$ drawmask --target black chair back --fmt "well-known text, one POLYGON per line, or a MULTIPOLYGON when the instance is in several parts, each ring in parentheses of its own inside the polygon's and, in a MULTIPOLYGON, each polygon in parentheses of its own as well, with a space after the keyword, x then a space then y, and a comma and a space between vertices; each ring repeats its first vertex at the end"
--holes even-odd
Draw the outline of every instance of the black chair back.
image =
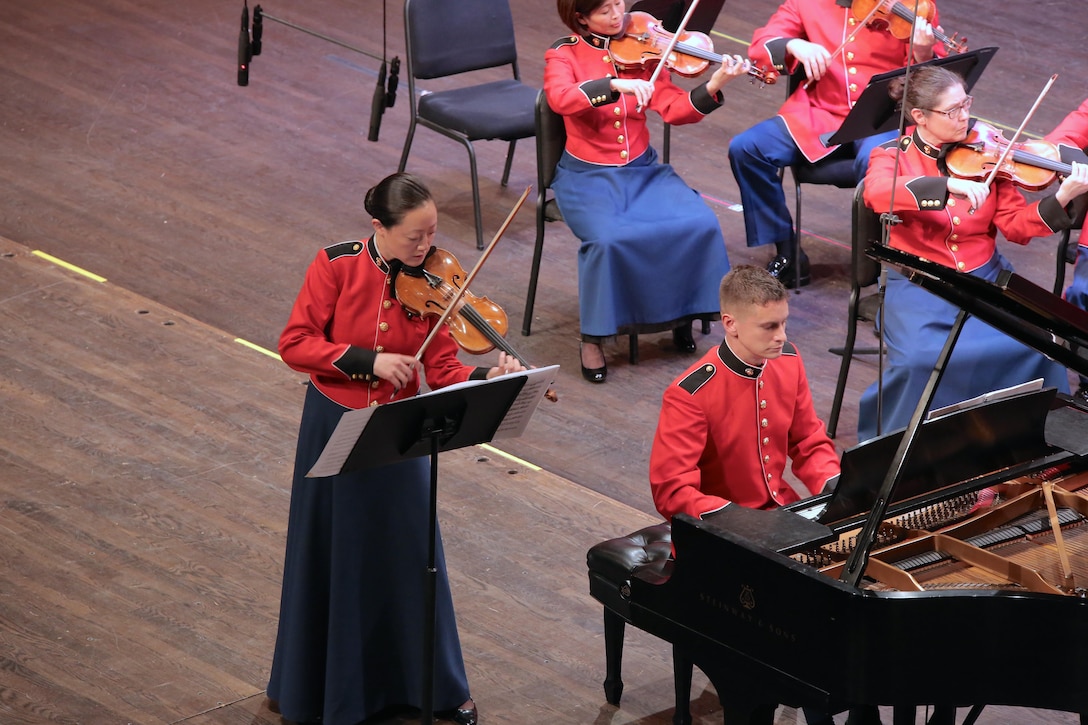
POLYGON ((508 2, 491 0, 405 0, 405 13, 411 77, 426 79, 438 78, 466 72, 517 63, 517 54, 512 16, 508 2))
POLYGON ((867 256, 866 252, 874 246, 882 242, 882 230, 879 214, 868 207, 863 200, 864 181, 857 184, 852 205, 852 258, 851 282, 852 288, 857 289, 876 283, 880 274, 880 264, 867 256))
MULTIPOLYGON (((842 348, 833 348, 829 351, 842 357, 831 408, 828 417, 827 432, 830 438, 835 438, 851 361, 855 354, 882 354, 881 348, 856 348, 857 325, 861 316, 861 289, 878 282, 881 270, 879 263, 867 256, 865 252, 882 242, 882 228, 879 214, 868 207, 864 201, 864 180, 856 185, 852 205, 852 238, 851 289, 848 304, 847 329, 846 339, 842 348)), ((877 315, 883 298, 878 297, 877 315)))
POLYGON ((1060 296, 1064 294, 1066 268, 1066 264, 1075 264, 1077 259, 1077 247, 1070 248, 1072 237, 1072 231, 1079 230, 1083 228, 1088 207, 1088 199, 1081 197, 1073 202, 1076 217, 1071 228, 1061 232, 1056 253, 1056 264, 1054 285, 1052 290, 1054 294, 1060 296))
POLYGON ((554 179, 556 167, 565 148, 566 134, 563 117, 552 110, 547 100, 545 93, 542 89, 537 96, 535 111, 538 184, 538 197, 542 199, 554 179))
POLYGON ((537 184, 536 239, 523 318, 522 335, 531 335, 531 326, 541 260, 546 222, 561 221, 562 217, 554 198, 549 198, 549 190, 555 175, 556 168, 565 147, 566 135, 563 117, 552 110, 548 103, 545 93, 542 89, 537 95, 535 110, 537 169, 537 184))

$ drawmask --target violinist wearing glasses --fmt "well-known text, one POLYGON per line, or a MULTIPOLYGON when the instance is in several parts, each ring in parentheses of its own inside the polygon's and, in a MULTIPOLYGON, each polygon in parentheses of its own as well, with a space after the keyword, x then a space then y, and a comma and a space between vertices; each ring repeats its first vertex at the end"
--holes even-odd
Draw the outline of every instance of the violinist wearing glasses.
MULTIPOLYGON (((758 123, 730 140, 728 156, 741 196, 748 248, 774 244, 776 251, 767 269, 789 287, 810 283, 809 259, 794 236, 793 221, 785 199, 781 170, 805 161, 813 163, 835 154, 853 159, 856 180, 863 179, 871 149, 894 137, 894 133, 861 139, 844 146, 826 148, 819 136, 837 131, 873 75, 905 66, 908 61, 923 62, 945 53, 945 45, 937 45, 938 38, 945 38, 937 25, 937 11, 932 2, 923 2, 916 17, 907 10, 908 20, 889 12, 891 22, 879 19, 877 3, 852 0, 785 0, 762 28, 755 30, 748 55, 756 64, 766 63, 786 75, 803 68, 807 81, 798 86, 781 107, 776 117, 758 123), (909 56, 913 36, 913 59, 909 56)), ((957 51, 961 48, 950 37, 947 43, 957 51)))
MULTIPOLYGON (((1067 156, 1069 150, 1074 149, 1088 153, 1088 98, 1077 109, 1072 112, 1049 134, 1045 137, 1045 141, 1058 145, 1063 159, 1067 156), (1061 146, 1072 147, 1061 151, 1061 146)), ((1069 286, 1065 291, 1064 296, 1067 301, 1082 309, 1088 309, 1088 245, 1088 239, 1082 234, 1078 246, 1073 278, 1069 286)), ((1082 375, 1075 395, 1081 402, 1088 403, 1088 378, 1082 375)))
MULTIPOLYGON (((925 67, 910 74, 907 86, 893 85, 893 97, 902 102, 913 126, 903 138, 874 149, 865 179, 865 203, 876 212, 893 211, 903 222, 890 228, 890 246, 992 282, 1001 270, 1013 268, 995 247, 998 230, 1012 243, 1027 244, 1033 237, 1047 236, 1070 226, 1073 220, 1065 206, 1088 190, 1088 166, 1076 163, 1054 193, 1029 204, 1013 180, 999 176, 991 183, 951 177, 946 173, 959 146, 976 123, 970 116, 971 101, 961 77, 943 68, 925 67)), ((888 353, 883 384, 882 434, 904 427, 909 421, 959 309, 892 271, 888 274, 882 330, 888 353)), ((1069 392, 1066 369, 972 316, 962 330, 932 404, 935 408, 1041 377, 1045 385, 1069 392)), ((858 440, 863 442, 877 433, 877 384, 872 385, 860 400, 858 440)))
POLYGON ((691 328, 693 319, 717 320, 717 286, 730 265, 717 216, 669 165, 658 163, 646 122, 648 110, 658 113, 669 125, 695 123, 722 105, 722 86, 748 69, 740 57, 725 57, 707 81, 689 92, 675 85, 663 68, 651 84, 656 64, 626 65, 615 61, 609 47, 624 37, 629 20, 623 0, 557 0, 559 17, 573 32, 557 41, 545 54, 544 88, 549 106, 564 118, 567 145, 556 170, 553 187, 565 223, 581 241, 578 257, 581 374, 591 383, 605 382, 607 370, 602 344, 616 335, 672 331, 672 342, 680 352, 695 352, 691 328))

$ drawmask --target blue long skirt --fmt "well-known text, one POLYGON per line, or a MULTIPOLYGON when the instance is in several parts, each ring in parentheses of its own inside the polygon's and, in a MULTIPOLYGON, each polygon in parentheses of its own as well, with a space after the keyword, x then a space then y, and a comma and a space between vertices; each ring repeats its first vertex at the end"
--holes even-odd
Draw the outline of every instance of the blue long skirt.
MULTIPOLYGON (((959 309, 895 272, 889 272, 885 296, 884 335, 887 352, 883 383, 882 434, 887 434, 907 426, 920 399, 941 349, 945 343, 959 309)), ((1003 388, 1040 378, 1044 378, 1044 385, 1069 393, 1068 376, 1064 367, 976 318, 970 316, 964 325, 930 408, 935 409, 1003 388)), ((858 440, 863 442, 877 435, 877 386, 875 382, 862 395, 859 405, 858 440)), ((993 282, 1002 269, 1013 269, 999 252, 990 261, 972 274, 993 282)))
MULTIPOLYGON (((396 464, 328 478, 305 478, 345 409, 329 400, 311 385, 307 391, 300 429, 290 507, 279 626, 268 691, 269 698, 277 701, 284 719, 300 722, 320 721, 325 725, 355 725, 384 708, 396 705, 422 706, 423 626, 429 519, 429 458, 423 457, 396 464)), ((436 552, 437 581, 436 654, 433 704, 437 711, 460 706, 469 696, 440 536, 436 552)))
POLYGON ((581 333, 594 337, 667 330, 696 318, 716 319, 720 316, 719 285, 730 266, 719 222, 711 208, 666 164, 657 163, 657 153, 652 148, 622 168, 587 164, 564 152, 552 186, 565 223, 581 241, 578 257, 579 300, 581 333))

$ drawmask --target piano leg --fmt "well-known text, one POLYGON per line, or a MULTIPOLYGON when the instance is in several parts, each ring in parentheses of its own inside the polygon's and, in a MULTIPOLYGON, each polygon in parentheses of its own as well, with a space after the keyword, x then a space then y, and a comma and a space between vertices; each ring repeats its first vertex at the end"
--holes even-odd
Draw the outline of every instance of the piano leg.
MULTIPOLYGON (((850 709, 846 725, 881 725, 879 709, 875 706, 855 706, 850 709)), ((956 719, 956 708, 952 706, 933 706, 932 714, 927 721, 927 725, 955 725, 956 719)), ((917 706, 908 706, 898 705, 893 708, 893 725, 915 725, 917 706)), ((985 706, 977 705, 971 711, 963 725, 972 725, 985 706)))
POLYGON ((622 652, 625 628, 625 621, 621 616, 604 606, 604 627, 606 658, 606 678, 603 684, 607 702, 615 707, 619 705, 623 689, 623 683, 621 677, 622 652))
MULTIPOLYGON (((879 709, 875 706, 856 706, 850 708, 848 717, 846 721, 846 725, 882 725, 880 718, 879 709)), ((913 714, 910 722, 913 724, 913 714)))
MULTIPOLYGON (((934 706, 932 714, 928 721, 928 725, 955 725, 957 708, 951 706, 934 706)), ((979 715, 984 706, 975 706, 979 708, 979 715)), ((972 707, 972 714, 974 710, 972 707)))
POLYGON ((691 687, 693 670, 693 663, 682 654, 674 644, 673 651, 674 685, 675 695, 675 708, 673 720, 673 725, 691 725, 692 721, 690 710, 691 687))
POLYGON ((730 703, 722 702, 724 725, 773 725, 775 712, 778 707, 774 704, 761 704, 757 705, 731 702, 730 703))
POLYGON ((986 705, 973 705, 964 721, 963 725, 974 725, 986 705))

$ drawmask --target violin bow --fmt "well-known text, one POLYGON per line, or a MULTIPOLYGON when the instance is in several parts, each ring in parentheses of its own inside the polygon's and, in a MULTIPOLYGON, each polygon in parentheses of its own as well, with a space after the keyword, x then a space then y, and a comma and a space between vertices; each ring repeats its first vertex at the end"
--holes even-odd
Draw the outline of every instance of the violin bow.
POLYGON ((1026 125, 1030 120, 1041 102, 1059 75, 1054 73, 1050 78, 1044 87, 1006 147, 999 156, 984 183, 988 189, 993 180, 1021 135, 1026 125))
MULTIPOLYGON (((692 0, 691 4, 685 14, 681 22, 673 34, 662 55, 661 59, 650 77, 649 82, 654 85, 663 67, 667 64, 667 60, 673 51, 681 35, 684 31, 693 14, 700 0, 692 0)), ((642 112, 642 105, 637 105, 635 110, 642 112)))
POLYGON ((415 355, 415 359, 419 361, 441 327, 455 309, 486 260, 499 240, 503 235, 526 200, 532 188, 530 184, 512 209, 492 240, 468 275, 456 294, 449 303, 435 324, 415 355))

